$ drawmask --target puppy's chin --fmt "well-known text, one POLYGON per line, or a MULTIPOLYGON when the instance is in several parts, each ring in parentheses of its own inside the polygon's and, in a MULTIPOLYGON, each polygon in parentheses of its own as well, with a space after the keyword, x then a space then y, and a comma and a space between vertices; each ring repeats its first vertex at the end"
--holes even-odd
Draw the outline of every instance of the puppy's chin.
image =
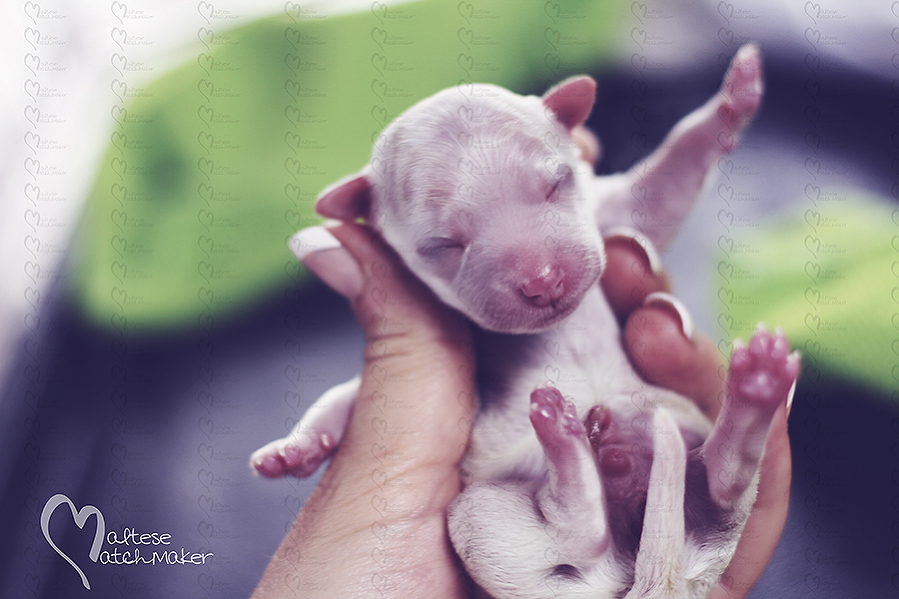
POLYGON ((536 308, 529 306, 523 306, 514 302, 510 302, 498 305, 486 305, 475 312, 468 312, 469 317, 481 328, 494 332, 506 334, 534 334, 542 332, 550 328, 570 315, 579 306, 582 296, 567 300, 561 305, 548 306, 544 308, 536 308))

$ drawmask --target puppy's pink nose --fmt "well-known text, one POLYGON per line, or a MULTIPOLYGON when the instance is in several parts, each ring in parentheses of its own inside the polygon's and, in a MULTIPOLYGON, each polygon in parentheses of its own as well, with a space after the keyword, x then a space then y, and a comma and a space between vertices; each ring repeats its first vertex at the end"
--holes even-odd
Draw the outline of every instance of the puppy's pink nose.
POLYGON ((564 278, 562 270, 556 265, 547 264, 531 277, 521 286, 521 290, 524 296, 537 307, 543 307, 547 306, 561 298, 564 293, 564 278))

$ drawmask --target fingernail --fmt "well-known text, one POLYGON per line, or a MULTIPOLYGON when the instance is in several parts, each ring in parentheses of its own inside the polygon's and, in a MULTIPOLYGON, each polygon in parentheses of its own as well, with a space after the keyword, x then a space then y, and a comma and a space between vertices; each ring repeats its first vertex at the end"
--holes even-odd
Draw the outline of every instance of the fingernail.
POLYGON ((299 260, 327 285, 338 293, 348 298, 354 298, 362 292, 363 278, 362 272, 356 260, 327 229, 319 226, 305 229, 296 234, 290 241, 290 248, 299 260))
POLYGON ((669 293, 661 292, 653 292, 646 296, 643 305, 644 307, 653 306, 658 306, 669 310, 676 314, 680 321, 681 329, 684 336, 691 342, 694 340, 694 327, 692 319, 687 309, 679 300, 669 293))
POLYGON ((788 418, 792 407, 794 397, 797 385, 797 381, 794 381, 788 393, 786 404, 786 414, 788 418))
POLYGON ((297 233, 289 240, 288 245, 298 260, 302 261, 309 255, 315 252, 331 249, 341 248, 342 246, 338 239, 322 226, 314 226, 302 230, 297 233))
POLYGON ((616 239, 629 242, 630 246, 642 254, 644 261, 654 275, 658 276, 662 274, 663 268, 660 256, 653 243, 644 235, 635 229, 628 227, 620 226, 622 227, 614 227, 605 232, 604 238, 607 242, 616 239))

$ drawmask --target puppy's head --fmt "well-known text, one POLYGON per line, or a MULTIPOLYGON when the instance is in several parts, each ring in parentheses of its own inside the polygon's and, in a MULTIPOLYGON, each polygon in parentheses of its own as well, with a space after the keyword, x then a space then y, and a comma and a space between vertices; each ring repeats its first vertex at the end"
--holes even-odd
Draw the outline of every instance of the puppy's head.
POLYGON ((570 131, 585 121, 594 101, 595 83, 588 77, 577 77, 556 86, 541 98, 520 96, 493 85, 470 85, 447 89, 419 103, 398 117, 381 135, 366 169, 324 191, 316 206, 323 215, 345 220, 368 218, 406 263, 443 301, 461 311, 485 329, 508 333, 537 332, 564 318, 576 308, 588 288, 597 282, 605 260, 596 222, 583 191, 592 172, 580 158, 570 131))

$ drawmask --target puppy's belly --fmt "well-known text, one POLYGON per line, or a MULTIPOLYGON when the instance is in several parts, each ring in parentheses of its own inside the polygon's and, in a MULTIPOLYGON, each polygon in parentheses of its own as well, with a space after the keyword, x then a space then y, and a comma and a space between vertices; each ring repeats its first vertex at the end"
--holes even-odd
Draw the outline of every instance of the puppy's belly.
MULTIPOLYGON (((532 372, 520 377, 510 392, 501 398, 491 397, 482 399, 482 405, 490 406, 478 413, 473 429, 470 447, 462 468, 470 475, 469 484, 477 480, 517 479, 522 480, 543 480, 546 471, 544 451, 538 440, 529 417, 531 391, 548 380, 539 372, 532 372)), ((579 418, 583 419, 593 405, 605 405, 622 419, 629 419, 641 413, 631 402, 632 393, 619 389, 602 391, 589 377, 589 373, 581 372, 579 377, 572 376, 569 381, 555 384, 576 406, 579 418)), ((565 372, 573 373, 570 367, 565 372)))
MULTIPOLYGON (((463 464, 467 484, 480 480, 496 480, 509 479, 542 481, 546 473, 544 450, 537 438, 529 417, 531 391, 546 380, 532 372, 530 376, 523 376, 510 393, 501 398, 485 398, 484 404, 490 406, 478 414, 473 429, 470 448, 463 464)), ((601 405, 609 408, 618 428, 644 433, 656 408, 665 407, 675 419, 689 448, 698 446, 711 431, 711 423, 692 402, 673 392, 640 382, 632 371, 628 370, 628 377, 616 376, 612 382, 584 371, 583 378, 556 385, 575 404, 579 418, 583 421, 592 407, 601 405), (632 380, 631 389, 621 381, 632 380)), ((650 436, 642 435, 651 451, 650 436)))
POLYGON ((691 402, 672 392, 644 383, 634 371, 621 346, 618 325, 598 286, 587 292, 579 308, 563 323, 537 335, 502 335, 480 331, 475 338, 477 347, 480 409, 475 421, 470 449, 463 465, 468 483, 485 479, 497 480, 507 478, 543 480, 546 471, 544 453, 529 418, 530 396, 535 388, 549 382, 575 404, 579 418, 583 421, 592 406, 601 405, 607 407, 622 426, 631 427, 634 419, 651 420, 653 411, 660 406, 668 408, 683 431, 706 438, 711 425, 691 402))

